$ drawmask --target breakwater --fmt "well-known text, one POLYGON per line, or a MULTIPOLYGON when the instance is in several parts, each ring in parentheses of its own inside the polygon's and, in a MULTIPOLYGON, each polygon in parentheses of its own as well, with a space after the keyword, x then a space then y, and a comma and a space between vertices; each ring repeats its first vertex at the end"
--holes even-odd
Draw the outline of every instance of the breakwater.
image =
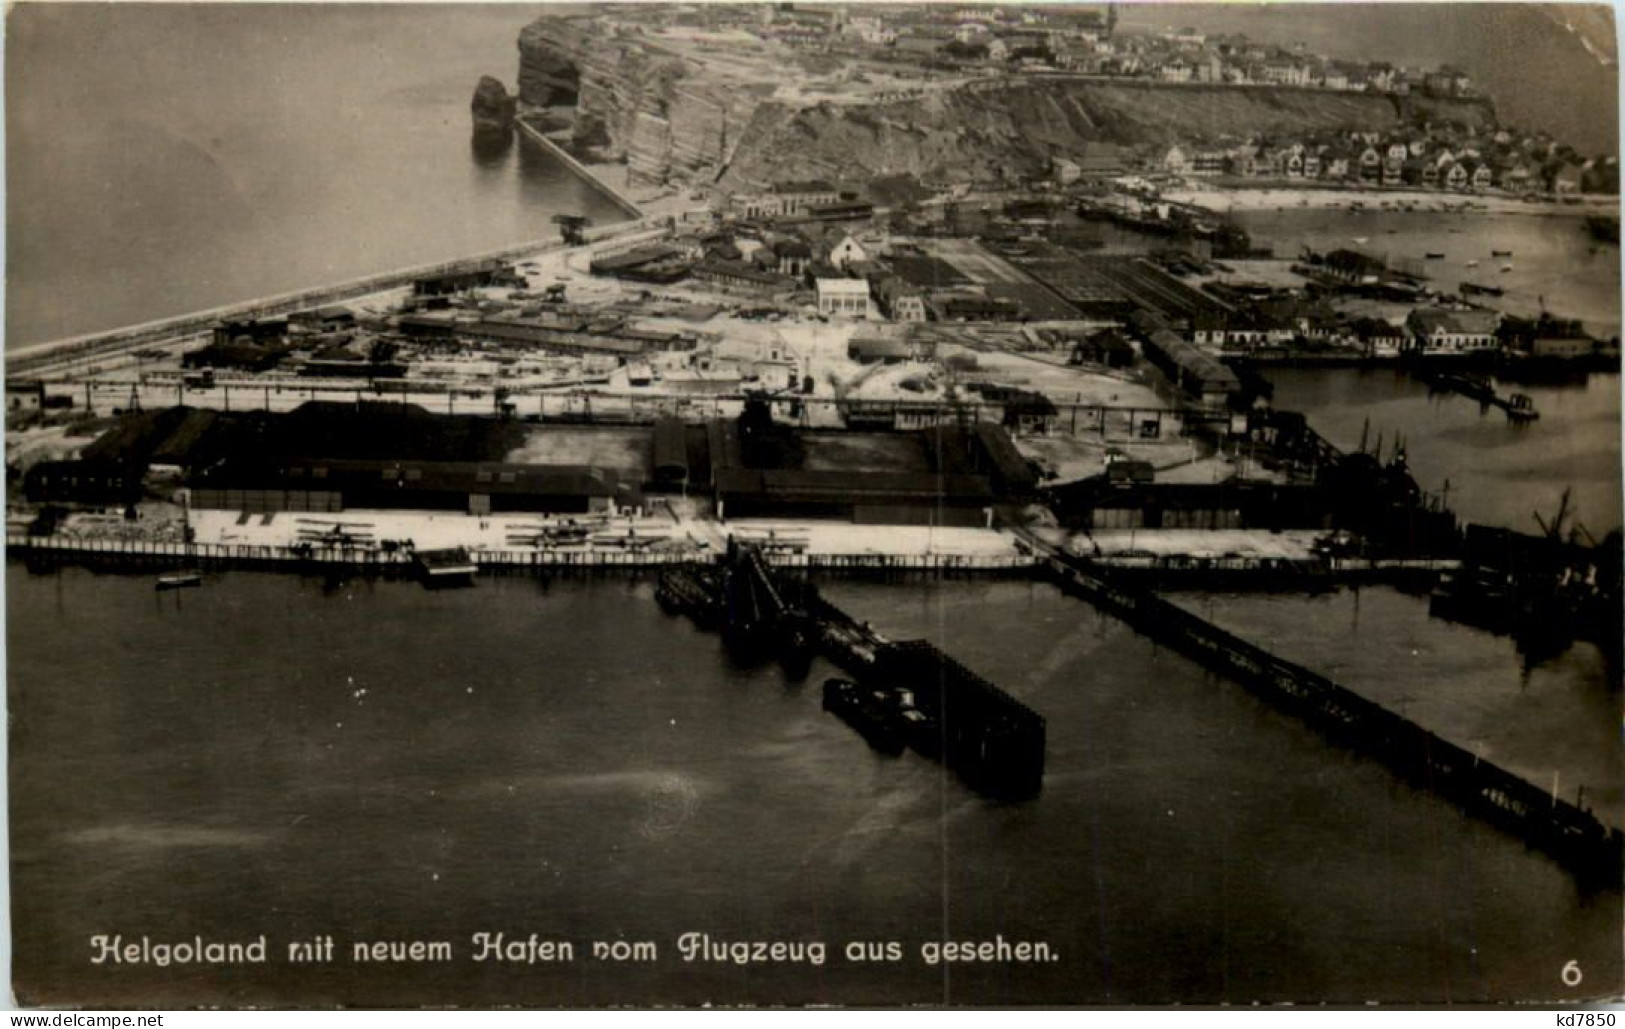
POLYGON ((1406 780, 1449 799, 1464 810, 1522 838, 1529 845, 1550 854, 1584 882, 1618 887, 1625 853, 1625 837, 1587 811, 1529 783, 1497 765, 1435 735, 1414 722, 1371 701, 1302 666, 1276 656, 1143 589, 1119 581, 1077 559, 1051 551, 1046 568, 1064 592, 1079 596, 1166 646, 1238 682, 1282 712, 1295 717, 1331 741, 1379 761, 1406 780))
POLYGON ((546 150, 550 155, 616 205, 631 218, 640 219, 644 217, 644 213, 634 202, 601 178, 567 151, 549 139, 541 131, 520 118, 516 123, 520 132, 529 140, 546 150))

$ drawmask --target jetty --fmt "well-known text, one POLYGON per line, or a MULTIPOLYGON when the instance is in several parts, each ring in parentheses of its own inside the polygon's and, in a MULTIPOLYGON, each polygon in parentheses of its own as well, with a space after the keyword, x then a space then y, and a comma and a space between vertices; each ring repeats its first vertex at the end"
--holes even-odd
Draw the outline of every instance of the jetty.
POLYGON ((1340 745, 1382 763, 1405 780, 1448 799, 1466 811, 1522 838, 1527 844, 1554 857, 1584 882, 1618 886, 1625 854, 1625 833, 1602 824, 1593 814, 1440 737, 1408 719, 1304 667, 1273 654, 1226 631, 1195 614, 1031 536, 1029 543, 1046 555, 1046 571, 1062 589, 1123 620, 1135 630, 1246 687, 1251 693, 1340 745))

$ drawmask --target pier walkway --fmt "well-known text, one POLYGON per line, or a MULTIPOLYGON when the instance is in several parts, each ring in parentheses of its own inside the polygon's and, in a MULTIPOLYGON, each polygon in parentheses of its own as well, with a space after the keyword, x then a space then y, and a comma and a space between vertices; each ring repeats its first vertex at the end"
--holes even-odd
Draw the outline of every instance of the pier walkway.
POLYGON ((1160 643, 1236 681, 1283 712, 1292 715, 1331 740, 1381 762, 1412 783, 1440 794, 1469 812, 1523 838, 1527 844, 1547 852, 1587 882, 1616 887, 1620 884, 1625 851, 1625 835, 1603 824, 1590 813, 1441 738, 1413 722, 1304 667, 1274 655, 1141 588, 1117 581, 1111 574, 1028 535, 1028 542, 1045 556, 1047 570, 1064 591, 1083 598, 1160 643))

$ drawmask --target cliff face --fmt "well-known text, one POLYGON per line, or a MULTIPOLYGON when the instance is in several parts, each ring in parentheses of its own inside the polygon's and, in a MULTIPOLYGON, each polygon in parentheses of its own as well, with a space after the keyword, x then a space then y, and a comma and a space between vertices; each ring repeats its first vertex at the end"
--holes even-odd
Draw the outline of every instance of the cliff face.
POLYGON ((945 181, 984 180, 1000 170, 1040 173, 1054 155, 1064 155, 1091 141, 1140 146, 1237 140, 1260 133, 1289 137, 1318 129, 1387 130, 1424 116, 1482 126, 1495 123, 1488 102, 1389 98, 1379 95, 1262 87, 1225 87, 1027 78, 874 103, 790 105, 773 100, 774 84, 729 78, 724 62, 708 67, 688 62, 640 34, 614 34, 589 18, 545 16, 525 28, 520 37, 520 101, 531 107, 574 106, 577 143, 600 146, 611 159, 625 158, 633 175, 644 180, 716 180, 723 190, 749 189, 777 181, 815 177, 851 179, 904 172, 945 181))
POLYGON ((587 37, 575 20, 560 18, 542 18, 526 26, 521 32, 518 43, 520 54, 518 81, 519 98, 523 103, 537 107, 574 106, 577 101, 579 86, 579 71, 575 63, 585 50, 587 37))
POLYGON ((682 59, 634 36, 598 35, 589 19, 543 17, 525 28, 520 35, 519 97, 523 104, 534 107, 574 106, 576 142, 601 148, 609 159, 625 158, 634 177, 649 180, 709 178, 724 164, 760 98, 772 90, 770 86, 695 77, 682 59))
POLYGON ((967 89, 889 103, 855 106, 823 105, 795 110, 768 104, 759 108, 721 181, 722 188, 748 188, 793 177, 863 177, 904 172, 945 181, 987 180, 1002 169, 1031 174, 1047 171, 1051 157, 1072 154, 1087 141, 1156 148, 1178 143, 1237 141, 1262 133, 1289 143, 1306 132, 1336 129, 1385 131, 1424 117, 1481 126, 1494 125, 1494 110, 1485 102, 1390 98, 1380 95, 1286 89, 1183 86, 1054 80, 1046 82, 1021 81, 996 88, 967 89))

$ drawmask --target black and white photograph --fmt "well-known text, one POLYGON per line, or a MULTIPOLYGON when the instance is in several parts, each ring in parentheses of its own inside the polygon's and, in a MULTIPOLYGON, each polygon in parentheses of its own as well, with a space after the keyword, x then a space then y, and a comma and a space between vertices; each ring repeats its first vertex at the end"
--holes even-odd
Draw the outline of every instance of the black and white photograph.
POLYGON ((1557 3, 132 3, 13 0, 4 15, 6 674, 11 1006, 46 1010, 1260 1007, 1577 1008, 1625 998, 1618 38, 1612 6, 1557 3))

